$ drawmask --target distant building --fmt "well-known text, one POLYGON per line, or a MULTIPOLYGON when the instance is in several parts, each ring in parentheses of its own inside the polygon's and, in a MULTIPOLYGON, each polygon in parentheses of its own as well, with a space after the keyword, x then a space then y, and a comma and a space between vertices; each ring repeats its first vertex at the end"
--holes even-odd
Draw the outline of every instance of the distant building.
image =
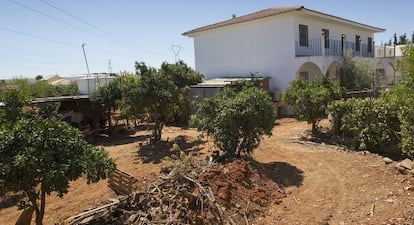
POLYGON ((49 84, 54 85, 69 85, 73 84, 73 80, 67 78, 63 78, 58 75, 50 75, 52 76, 47 76, 41 79, 40 81, 45 81, 49 84))
POLYGON ((383 46, 377 46, 375 49, 375 70, 376 76, 381 76, 385 78, 385 85, 390 86, 388 85, 393 85, 398 84, 401 79, 401 72, 398 71, 396 67, 398 63, 402 58, 403 48, 408 46, 406 45, 385 45, 383 46))
POLYGON ((79 77, 74 80, 77 84, 79 92, 79 94, 84 95, 90 95, 106 84, 112 80, 117 78, 117 76, 113 76, 113 74, 105 73, 94 73, 87 76, 79 77))

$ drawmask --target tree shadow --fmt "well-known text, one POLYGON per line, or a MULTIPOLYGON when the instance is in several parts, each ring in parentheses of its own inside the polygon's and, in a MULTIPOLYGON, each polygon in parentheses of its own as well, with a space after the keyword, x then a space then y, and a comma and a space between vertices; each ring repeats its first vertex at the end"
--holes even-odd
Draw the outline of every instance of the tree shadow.
POLYGON ((303 185, 304 176, 303 171, 295 166, 285 162, 277 162, 277 161, 266 163, 261 163, 250 157, 246 156, 243 158, 250 163, 251 167, 257 171, 262 176, 267 178, 284 187, 296 186, 297 187, 303 185))
POLYGON ((164 141, 158 141, 158 142, 145 145, 139 147, 137 153, 137 157, 143 161, 143 163, 152 163, 156 164, 160 163, 163 159, 168 157, 177 158, 179 157, 181 151, 188 153, 204 154, 199 152, 202 148, 198 146, 206 142, 201 140, 189 140, 190 138, 186 136, 180 135, 175 138, 176 139, 164 141), (175 149, 173 147, 174 144, 177 144, 179 148, 175 149))
POLYGON ((131 136, 132 135, 127 133, 125 134, 119 134, 108 136, 100 136, 96 138, 95 139, 92 143, 92 144, 97 145, 108 146, 112 146, 123 145, 132 143, 137 142, 143 142, 148 140, 151 136, 150 134, 147 135, 131 136))
POLYGON ((0 197, 0 209, 4 209, 12 207, 17 205, 25 196, 23 193, 8 193, 0 197))

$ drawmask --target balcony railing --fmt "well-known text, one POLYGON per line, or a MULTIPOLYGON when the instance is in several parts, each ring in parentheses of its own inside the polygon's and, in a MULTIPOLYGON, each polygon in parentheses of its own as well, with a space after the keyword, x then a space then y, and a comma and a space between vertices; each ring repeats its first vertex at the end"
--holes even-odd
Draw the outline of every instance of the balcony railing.
POLYGON ((296 42, 296 56, 318 56, 322 55, 322 46, 321 39, 315 39, 311 40, 308 40, 307 43, 302 43, 302 45, 298 42, 296 42))
POLYGON ((301 46, 297 41, 295 47, 296 57, 307 56, 319 56, 323 55, 330 56, 342 56, 344 51, 351 51, 353 56, 370 57, 374 57, 374 45, 369 48, 368 44, 359 43, 359 49, 357 49, 357 44, 353 42, 349 42, 340 40, 334 40, 330 39, 327 43, 322 43, 322 39, 314 39, 308 41, 307 46, 301 46), (324 51, 321 49, 324 48, 324 51))

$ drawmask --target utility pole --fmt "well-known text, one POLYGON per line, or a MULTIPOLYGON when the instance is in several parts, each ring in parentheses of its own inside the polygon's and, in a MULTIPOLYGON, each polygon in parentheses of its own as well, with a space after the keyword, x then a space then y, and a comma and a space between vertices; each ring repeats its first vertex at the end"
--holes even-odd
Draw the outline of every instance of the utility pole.
POLYGON ((111 75, 112 71, 111 60, 108 60, 108 73, 110 73, 111 75))
POLYGON ((87 69, 87 73, 88 71, 87 75, 88 91, 89 96, 91 94, 90 90, 89 77, 90 73, 87 59, 84 46, 87 44, 83 43, 82 46, 84 56, 87 69))
POLYGON ((182 49, 182 46, 178 45, 172 45, 171 47, 171 51, 174 53, 175 57, 175 62, 178 62, 179 60, 179 54, 182 49))

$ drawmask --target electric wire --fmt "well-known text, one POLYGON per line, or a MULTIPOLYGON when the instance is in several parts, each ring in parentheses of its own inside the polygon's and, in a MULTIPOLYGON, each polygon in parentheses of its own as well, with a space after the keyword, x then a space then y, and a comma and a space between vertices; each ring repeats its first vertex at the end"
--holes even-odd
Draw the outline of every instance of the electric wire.
POLYGON ((79 17, 72 14, 67 11, 60 8, 45 0, 40 0, 40 1, 57 10, 79 21, 95 29, 108 35, 113 37, 114 38, 124 42, 128 44, 132 45, 134 44, 110 32, 96 26, 83 19, 79 18, 79 17))
MULTIPOLYGON (((89 31, 84 29, 80 27, 64 21, 57 18, 51 16, 47 14, 28 6, 14 0, 8 0, 11 2, 19 6, 43 16, 60 23, 64 24, 73 28, 89 34, 99 38, 104 39, 108 41, 113 42, 113 40, 106 38, 89 31)), ((117 43, 124 45, 125 45, 124 43, 117 41, 117 43)))
POLYGON ((41 39, 47 41, 56 43, 61 44, 67 46, 74 47, 78 48, 79 47, 73 44, 56 40, 55 40, 41 36, 25 32, 12 29, 5 27, 0 26, 0 29, 3 30, 8 31, 10 32, 19 34, 32 37, 33 38, 41 39))

